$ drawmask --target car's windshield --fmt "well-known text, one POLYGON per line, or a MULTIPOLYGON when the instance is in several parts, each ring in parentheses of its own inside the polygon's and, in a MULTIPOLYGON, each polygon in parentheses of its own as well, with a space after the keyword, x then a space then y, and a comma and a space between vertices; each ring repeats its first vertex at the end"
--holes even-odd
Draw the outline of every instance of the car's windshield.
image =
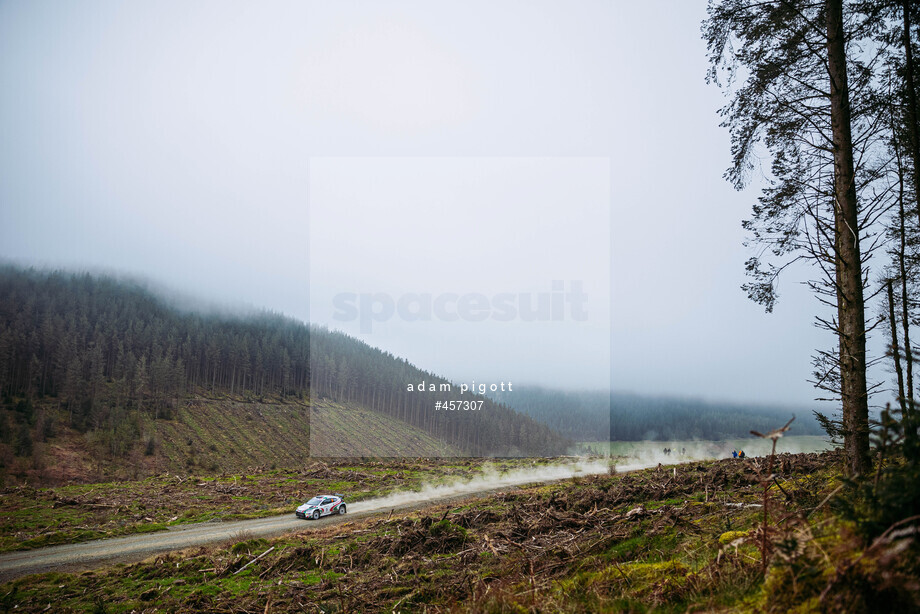
POLYGON ((323 499, 322 497, 314 497, 307 502, 307 505, 316 506, 316 505, 320 505, 322 503, 323 499))

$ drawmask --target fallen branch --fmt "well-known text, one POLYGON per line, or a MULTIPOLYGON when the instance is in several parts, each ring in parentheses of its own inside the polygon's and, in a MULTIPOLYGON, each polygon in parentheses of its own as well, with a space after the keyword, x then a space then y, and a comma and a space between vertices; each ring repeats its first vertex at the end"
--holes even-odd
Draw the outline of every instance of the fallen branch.
POLYGON ((275 547, 273 546, 270 548, 235 572, 233 575, 237 575, 245 569, 252 564, 256 562, 275 549, 275 547))
POLYGON ((836 495, 839 491, 843 489, 844 483, 837 487, 837 488, 824 498, 821 503, 820 503, 805 516, 808 518, 815 512, 822 507, 836 495))
POLYGON ((774 473, 771 477, 774 483, 784 495, 788 502, 792 502, 793 500, 792 496, 787 492, 777 480, 777 477, 774 473))

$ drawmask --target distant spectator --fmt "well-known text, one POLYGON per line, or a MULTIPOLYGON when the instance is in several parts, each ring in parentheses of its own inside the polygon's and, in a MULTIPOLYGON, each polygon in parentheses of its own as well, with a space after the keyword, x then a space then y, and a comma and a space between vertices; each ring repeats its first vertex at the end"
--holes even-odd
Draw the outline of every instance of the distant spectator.
POLYGON ((741 450, 738 455, 740 459, 744 459, 745 457, 745 452, 742 450, 741 450))
POLYGON ((738 454, 737 450, 733 450, 732 453, 732 457, 735 459, 737 459, 739 455, 738 454))

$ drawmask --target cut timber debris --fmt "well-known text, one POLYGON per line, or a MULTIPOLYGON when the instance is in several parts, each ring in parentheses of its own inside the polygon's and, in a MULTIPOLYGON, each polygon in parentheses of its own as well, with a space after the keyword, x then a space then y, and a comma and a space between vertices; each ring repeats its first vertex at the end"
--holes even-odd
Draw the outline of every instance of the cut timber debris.
POLYGON ((233 575, 237 575, 245 569, 252 564, 256 562, 275 549, 275 547, 273 546, 267 550, 257 557, 252 560, 242 567, 239 570, 235 571, 233 575))

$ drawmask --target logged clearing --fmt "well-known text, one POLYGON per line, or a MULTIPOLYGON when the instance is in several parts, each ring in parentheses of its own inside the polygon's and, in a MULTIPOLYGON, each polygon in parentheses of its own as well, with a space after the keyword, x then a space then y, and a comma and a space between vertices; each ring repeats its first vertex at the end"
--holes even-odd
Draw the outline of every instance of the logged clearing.
POLYGON ((163 473, 246 473, 262 468, 300 466, 309 454, 309 403, 305 399, 199 394, 172 403, 172 407, 153 413, 135 410, 124 415, 118 432, 100 431, 79 432, 70 427, 70 415, 57 402, 45 400, 37 408, 55 424, 55 435, 36 445, 31 458, 11 458, 1 475, 5 483, 58 484, 73 482, 99 482, 111 480, 132 480, 163 473))
POLYGON ((789 611, 794 605, 814 603, 805 610, 866 611, 873 599, 902 608, 917 601, 916 583, 904 582, 900 593, 892 593, 892 582, 916 571, 916 557, 862 546, 827 509, 827 497, 839 484, 830 453, 779 456, 772 484, 763 482, 764 459, 702 462, 624 474, 589 476, 532 488, 513 489, 463 502, 357 520, 271 540, 242 535, 220 547, 203 547, 159 556, 144 562, 74 575, 51 573, 23 578, 2 586, 2 605, 20 612, 43 612, 52 602, 55 609, 121 612, 278 612, 282 611, 457 612, 789 611), (765 576, 760 547, 765 483, 773 516, 769 525, 769 544, 776 550, 765 576))
POLYGON ((36 444, 32 455, 27 458, 6 458, 0 469, 0 486, 17 482, 43 485, 132 480, 162 474, 245 474, 277 468, 294 469, 308 465, 317 457, 453 457, 462 455, 461 451, 398 419, 368 410, 356 404, 318 400, 314 402, 296 397, 261 397, 250 395, 199 394, 175 403, 173 407, 154 415, 144 411, 129 412, 124 423, 130 426, 120 440, 94 433, 81 433, 69 427, 70 417, 56 402, 45 402, 38 408, 56 424, 54 436, 36 444))
POLYGON ((433 437, 424 431, 401 420, 351 404, 346 404, 325 400, 316 400, 312 402, 310 446, 311 454, 318 457, 450 457, 463 455, 461 451, 433 437))
POLYGON ((199 467, 212 471, 240 472, 249 468, 275 466, 289 467, 304 463, 309 454, 310 420, 309 403, 300 400, 265 402, 246 402, 230 398, 211 399, 199 396, 184 403, 172 420, 158 420, 149 422, 156 434, 161 469, 173 472, 199 467))

